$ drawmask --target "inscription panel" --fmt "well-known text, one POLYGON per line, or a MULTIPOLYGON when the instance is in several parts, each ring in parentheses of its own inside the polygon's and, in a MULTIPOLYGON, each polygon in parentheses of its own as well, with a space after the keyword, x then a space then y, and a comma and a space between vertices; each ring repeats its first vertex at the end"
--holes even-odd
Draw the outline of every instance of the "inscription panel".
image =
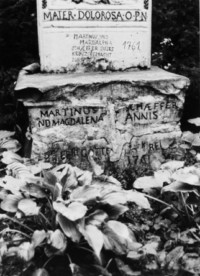
POLYGON ((45 0, 45 6, 42 0, 37 0, 38 12, 38 22, 39 42, 41 65, 42 71, 75 72, 101 70, 123 70, 133 67, 150 67, 151 43, 151 0, 111 1, 112 4, 102 4, 101 1, 82 1, 82 3, 76 4, 71 1, 56 0, 58 1, 45 0))
POLYGON ((58 104, 54 106, 39 107, 37 108, 29 108, 29 116, 31 124, 31 128, 34 129, 34 132, 55 127, 60 126, 61 128, 65 126, 73 126, 94 125, 104 120, 104 118, 107 114, 107 109, 103 106, 71 106, 64 104, 58 104))

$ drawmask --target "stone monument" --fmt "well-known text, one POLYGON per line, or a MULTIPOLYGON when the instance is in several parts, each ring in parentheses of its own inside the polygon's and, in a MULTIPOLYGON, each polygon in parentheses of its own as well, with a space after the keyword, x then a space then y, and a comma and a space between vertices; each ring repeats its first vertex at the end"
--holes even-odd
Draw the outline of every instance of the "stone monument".
POLYGON ((78 72, 104 70, 110 70, 114 71, 137 67, 146 68, 150 68, 151 52, 151 0, 108 0, 104 1, 96 0, 84 0, 77 4, 70 0, 37 0, 38 14, 38 27, 41 70, 47 72, 78 72))
POLYGON ((34 65, 23 68, 19 75, 15 91, 17 99, 23 103, 29 119, 27 123, 32 135, 32 141, 31 158, 48 161, 54 164, 69 163, 84 169, 90 169, 88 158, 89 151, 93 151, 95 160, 105 168, 112 166, 122 171, 127 168, 136 168, 142 164, 149 166, 153 158, 158 154, 164 158, 172 158, 176 156, 181 134, 180 125, 181 113, 183 109, 186 89, 189 85, 189 80, 185 77, 167 72, 156 67, 151 67, 150 61, 151 45, 150 41, 151 31, 151 1, 145 0, 86 0, 82 1, 60 0, 38 0, 38 22, 40 57, 40 67, 34 65))

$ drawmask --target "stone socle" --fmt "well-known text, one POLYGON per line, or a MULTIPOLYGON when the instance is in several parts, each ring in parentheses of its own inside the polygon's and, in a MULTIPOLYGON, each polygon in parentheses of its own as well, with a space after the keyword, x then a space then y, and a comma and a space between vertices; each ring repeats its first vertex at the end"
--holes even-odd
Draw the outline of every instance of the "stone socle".
POLYGON ((82 168, 89 168, 87 157, 90 150, 92 150, 97 161, 104 167, 109 163, 114 164, 121 169, 142 164, 149 164, 157 152, 167 157, 176 153, 181 133, 179 123, 184 103, 185 91, 189 84, 189 80, 185 77, 170 73, 155 67, 148 71, 107 73, 73 74, 50 74, 30 73, 32 67, 27 67, 20 73, 15 92, 18 99, 22 101, 29 113, 29 125, 31 129, 33 140, 31 158, 40 159, 56 164, 67 162, 82 168))

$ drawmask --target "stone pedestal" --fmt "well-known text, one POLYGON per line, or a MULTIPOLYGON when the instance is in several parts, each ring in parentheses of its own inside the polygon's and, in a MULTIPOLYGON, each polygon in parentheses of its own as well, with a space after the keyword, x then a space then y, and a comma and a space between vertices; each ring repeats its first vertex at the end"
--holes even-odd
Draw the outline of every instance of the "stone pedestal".
POLYGON ((189 80, 185 77, 167 72, 156 67, 146 71, 120 72, 111 73, 55 74, 32 73, 32 67, 28 67, 21 70, 15 91, 16 96, 23 104, 27 110, 29 117, 29 124, 32 134, 32 147, 31 158, 48 161, 54 164, 69 163, 84 169, 89 169, 88 154, 92 150, 97 162, 105 167, 112 165, 123 170, 130 167, 136 167, 142 164, 149 165, 157 152, 166 158, 175 156, 181 134, 180 127, 180 120, 185 98, 185 91, 189 84, 189 80))

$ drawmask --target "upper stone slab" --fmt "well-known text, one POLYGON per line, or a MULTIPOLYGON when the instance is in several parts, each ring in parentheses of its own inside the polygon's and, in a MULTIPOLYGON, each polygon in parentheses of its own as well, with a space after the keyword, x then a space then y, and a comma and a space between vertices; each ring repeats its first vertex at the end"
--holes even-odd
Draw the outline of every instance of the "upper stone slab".
POLYGON ((109 70, 113 71, 124 70, 132 68, 150 68, 151 64, 151 14, 152 4, 150 0, 78 0, 79 4, 73 2, 73 0, 37 0, 38 20, 39 45, 41 70, 45 72, 79 72, 102 71, 109 70))

